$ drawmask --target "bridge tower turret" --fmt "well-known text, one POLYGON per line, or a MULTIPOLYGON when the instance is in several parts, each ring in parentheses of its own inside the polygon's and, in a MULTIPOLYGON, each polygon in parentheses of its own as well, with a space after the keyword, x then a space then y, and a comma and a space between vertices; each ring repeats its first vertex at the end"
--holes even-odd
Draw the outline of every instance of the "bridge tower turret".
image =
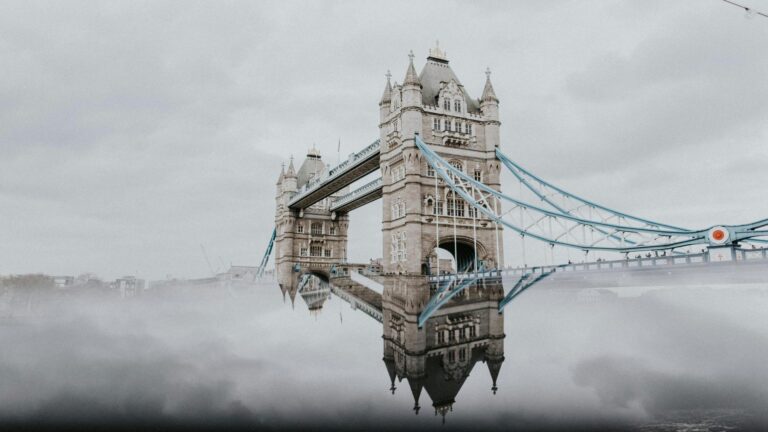
POLYGON ((305 159, 298 171, 295 170, 292 157, 286 172, 281 172, 277 187, 275 226, 277 231, 274 245, 275 261, 279 283, 290 292, 295 289, 300 273, 313 273, 328 278, 331 266, 346 261, 347 245, 348 215, 344 214, 335 217, 330 210, 330 203, 337 195, 347 193, 347 188, 304 209, 298 210, 290 208, 288 204, 299 189, 325 175, 327 169, 318 150, 313 147, 309 150, 305 159))
POLYGON ((411 52, 403 84, 387 85, 380 104, 380 127, 383 218, 383 269, 385 273, 418 275, 436 273, 442 260, 431 259, 437 246, 454 255, 460 270, 474 268, 475 258, 487 268, 497 267, 503 261, 501 229, 450 191, 442 181, 436 181, 435 174, 414 144, 416 134, 437 153, 467 174, 500 191, 499 173, 501 165, 495 156, 495 149, 500 145, 498 101, 488 75, 481 99, 472 99, 451 68, 445 52, 438 47, 431 49, 421 73, 417 75, 411 52))

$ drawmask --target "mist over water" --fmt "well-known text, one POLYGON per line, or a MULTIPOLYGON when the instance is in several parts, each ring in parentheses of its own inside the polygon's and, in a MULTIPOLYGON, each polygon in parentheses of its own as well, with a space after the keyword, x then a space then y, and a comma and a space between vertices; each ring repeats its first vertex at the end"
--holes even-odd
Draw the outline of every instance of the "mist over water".
POLYGON ((318 313, 310 314, 301 297, 283 299, 277 284, 236 291, 189 288, 167 293, 147 291, 140 297, 126 299, 95 293, 42 293, 24 307, 5 308, 0 326, 0 424, 33 427, 49 425, 163 425, 167 427, 211 427, 357 429, 460 428, 470 426, 497 429, 568 429, 593 427, 648 430, 717 430, 718 424, 752 431, 768 425, 764 412, 768 402, 768 291, 755 288, 712 289, 703 287, 650 291, 638 297, 596 296, 547 286, 526 292, 504 310, 505 356, 498 379, 499 392, 493 396, 488 368, 478 361, 465 381, 443 426, 431 407, 430 394, 421 394, 421 414, 413 415, 414 401, 406 381, 398 382, 393 396, 382 356, 382 325, 333 296, 318 313), (701 425, 710 422, 709 429, 679 429, 682 423, 701 425))

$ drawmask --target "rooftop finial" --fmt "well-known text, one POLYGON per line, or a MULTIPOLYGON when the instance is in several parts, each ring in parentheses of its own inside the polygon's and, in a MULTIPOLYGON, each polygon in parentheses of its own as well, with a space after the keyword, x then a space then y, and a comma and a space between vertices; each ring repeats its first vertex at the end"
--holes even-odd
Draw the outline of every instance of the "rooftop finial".
POLYGON ((385 75, 387 79, 388 83, 390 80, 392 75, 389 69, 388 69, 385 75))
POLYGON ((491 71, 489 67, 487 67, 485 72, 487 79, 490 79, 491 71))
POLYGON ((415 56, 414 55, 413 51, 411 50, 410 49, 408 56, 411 63, 413 63, 413 60, 415 56))
POLYGON ((447 61, 447 53, 439 48, 439 40, 436 40, 436 42, 435 47, 430 49, 429 52, 429 57, 436 59, 443 60, 447 61))

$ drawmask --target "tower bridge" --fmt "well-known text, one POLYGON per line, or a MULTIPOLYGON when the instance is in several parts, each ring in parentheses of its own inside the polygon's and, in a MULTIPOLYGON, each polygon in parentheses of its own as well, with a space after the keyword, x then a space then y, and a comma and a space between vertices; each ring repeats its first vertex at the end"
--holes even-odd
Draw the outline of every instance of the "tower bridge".
MULTIPOLYGON (((388 72, 379 105, 379 137, 333 168, 326 165, 317 149, 311 149, 297 171, 292 158, 277 180, 275 228, 261 267, 266 265, 270 252, 274 250, 277 275, 282 288, 294 293, 304 275, 311 274, 327 282, 334 277, 334 269, 350 265, 360 272, 367 266, 348 264, 347 251, 350 211, 373 202, 381 202, 382 259, 376 264, 379 275, 431 279, 436 287, 424 305, 430 313, 419 318, 421 325, 444 304, 491 273, 500 272, 504 266, 503 231, 508 230, 520 236, 524 257, 526 240, 540 242, 551 248, 568 248, 588 252, 615 252, 628 263, 631 254, 644 254, 648 257, 670 257, 663 262, 678 263, 672 257, 689 256, 704 247, 703 261, 737 261, 748 256, 765 257, 768 219, 740 225, 717 225, 700 229, 683 228, 638 217, 584 199, 552 184, 522 167, 503 151, 500 138, 499 101, 492 86, 489 69, 480 98, 472 97, 453 71, 445 53, 437 47, 431 50, 421 71, 417 75, 412 52, 401 84, 393 80, 388 72), (515 194, 502 191, 500 177, 503 170, 512 175, 519 187, 515 194), (377 171, 381 176, 350 192, 350 185, 377 171), (452 260, 441 259, 439 248, 453 256, 452 260), (447 273, 456 275, 441 282, 439 276, 447 273), (749 254, 747 245, 758 251, 749 254)), ((537 274, 522 270, 500 307, 524 290, 553 273, 579 269, 573 265, 553 265, 537 274)), ((626 266, 612 263, 610 269, 626 266)))

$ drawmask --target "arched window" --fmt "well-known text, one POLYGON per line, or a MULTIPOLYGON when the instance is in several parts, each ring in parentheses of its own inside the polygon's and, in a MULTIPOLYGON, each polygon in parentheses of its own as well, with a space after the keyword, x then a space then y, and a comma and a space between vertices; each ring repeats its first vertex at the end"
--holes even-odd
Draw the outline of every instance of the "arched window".
POLYGON ((446 212, 447 216, 464 217, 465 212, 464 207, 464 201, 460 198, 456 197, 454 193, 450 192, 446 197, 446 212))
POLYGON ((464 131, 466 134, 470 134, 471 132, 471 125, 469 123, 465 123, 464 126, 464 131))
POLYGON ((446 111, 450 111, 451 104, 451 100, 447 98, 444 101, 444 108, 446 111))
POLYGON ((398 243, 396 234, 392 233, 394 234, 391 234, 391 243, 390 247, 391 249, 390 253, 391 259, 391 263, 396 263, 397 261, 397 251, 398 243))
POLYGON ((450 165, 460 171, 463 171, 463 166, 462 162, 457 160, 452 160, 454 161, 450 161, 450 165))
POLYGON ((392 220, 397 219, 405 216, 405 202, 399 197, 391 206, 392 220))
POLYGON ((454 110, 457 112, 461 112, 461 105, 462 107, 461 101, 457 99, 457 100, 454 101, 454 110))
POLYGON ((479 181, 477 182, 482 182, 482 170, 478 168, 477 167, 474 171, 473 176, 474 180, 479 181))
POLYGON ((436 118, 434 118, 433 121, 433 130, 439 131, 440 129, 440 119, 436 118))
POLYGON ((391 235, 391 262, 394 263, 400 261, 406 261, 407 259, 406 241, 407 237, 405 232, 401 232, 399 233, 391 235))
POLYGON ((428 177, 434 177, 435 175, 435 171, 432 165, 428 163, 427 162, 426 172, 428 177))

